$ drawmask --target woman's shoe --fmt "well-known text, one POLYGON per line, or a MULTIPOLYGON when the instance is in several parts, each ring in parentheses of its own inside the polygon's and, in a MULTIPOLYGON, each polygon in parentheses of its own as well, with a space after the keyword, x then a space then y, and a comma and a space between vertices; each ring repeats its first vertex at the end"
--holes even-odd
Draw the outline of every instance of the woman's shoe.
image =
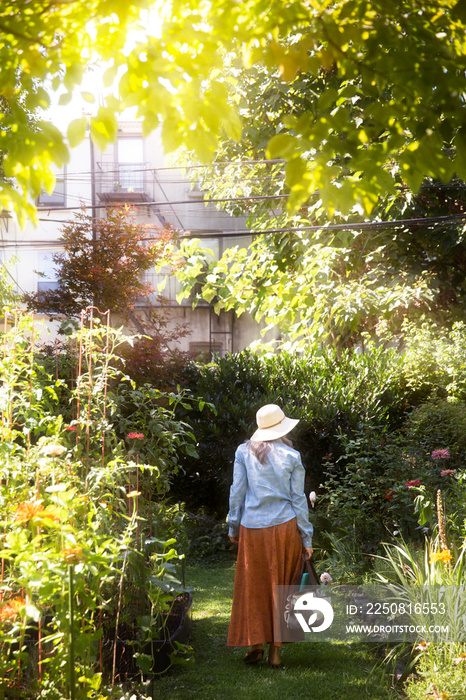
POLYGON ((244 659, 245 663, 250 664, 260 662, 263 658, 264 654, 264 650, 261 648, 251 649, 245 656, 244 659))
POLYGON ((273 668, 279 668, 282 663, 281 661, 279 647, 273 644, 271 644, 269 648, 269 653, 267 659, 267 663, 273 668))

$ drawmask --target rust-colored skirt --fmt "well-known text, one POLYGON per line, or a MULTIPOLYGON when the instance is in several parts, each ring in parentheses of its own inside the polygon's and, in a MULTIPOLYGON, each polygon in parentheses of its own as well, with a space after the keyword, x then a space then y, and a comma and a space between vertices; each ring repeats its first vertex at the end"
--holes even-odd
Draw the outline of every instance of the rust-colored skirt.
MULTIPOLYGON (((302 556, 302 542, 295 518, 283 524, 266 528, 256 529, 240 527, 238 555, 236 569, 233 600, 228 639, 228 646, 248 646, 257 644, 274 642, 274 585, 285 586, 294 584, 299 574, 302 556)), ((276 641, 278 647, 282 642, 276 641)))

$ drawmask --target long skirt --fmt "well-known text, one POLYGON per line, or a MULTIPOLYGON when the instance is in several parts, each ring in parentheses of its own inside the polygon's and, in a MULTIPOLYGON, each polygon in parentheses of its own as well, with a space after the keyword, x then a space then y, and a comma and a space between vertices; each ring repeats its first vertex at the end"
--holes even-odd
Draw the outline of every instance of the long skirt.
POLYGON ((274 586, 287 586, 295 584, 300 570, 302 555, 302 543, 295 518, 285 523, 267 528, 255 529, 240 527, 238 554, 236 569, 232 610, 227 644, 231 646, 247 646, 264 643, 274 643, 281 647, 281 640, 274 641, 274 586))

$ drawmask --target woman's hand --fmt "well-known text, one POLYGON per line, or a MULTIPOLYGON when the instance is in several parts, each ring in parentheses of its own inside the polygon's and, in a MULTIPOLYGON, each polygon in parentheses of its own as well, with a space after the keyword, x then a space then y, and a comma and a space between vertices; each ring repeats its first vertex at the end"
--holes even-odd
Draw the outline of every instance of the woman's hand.
POLYGON ((311 547, 303 547, 303 555, 305 559, 310 559, 312 555, 313 551, 313 548, 311 547))
POLYGON ((235 544, 239 544, 239 540, 235 538, 230 535, 228 535, 229 538, 231 542, 235 544))

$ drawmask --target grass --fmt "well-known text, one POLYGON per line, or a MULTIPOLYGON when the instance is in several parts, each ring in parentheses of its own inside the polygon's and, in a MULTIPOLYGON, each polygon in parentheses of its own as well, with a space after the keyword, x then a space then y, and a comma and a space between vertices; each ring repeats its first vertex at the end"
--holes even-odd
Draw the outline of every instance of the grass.
POLYGON ((193 608, 192 643, 196 660, 192 667, 176 666, 167 674, 154 680, 150 686, 152 697, 162 700, 187 700, 195 697, 204 700, 277 700, 285 697, 289 700, 360 700, 365 697, 375 700, 389 700, 398 697, 381 677, 370 673, 376 660, 370 646, 359 644, 303 642, 284 646, 282 656, 285 665, 279 670, 272 669, 264 662, 258 665, 246 666, 243 661, 245 649, 227 647, 226 642, 229 622, 234 579, 234 562, 230 558, 215 564, 201 564, 187 568, 186 583, 193 587, 193 608))

